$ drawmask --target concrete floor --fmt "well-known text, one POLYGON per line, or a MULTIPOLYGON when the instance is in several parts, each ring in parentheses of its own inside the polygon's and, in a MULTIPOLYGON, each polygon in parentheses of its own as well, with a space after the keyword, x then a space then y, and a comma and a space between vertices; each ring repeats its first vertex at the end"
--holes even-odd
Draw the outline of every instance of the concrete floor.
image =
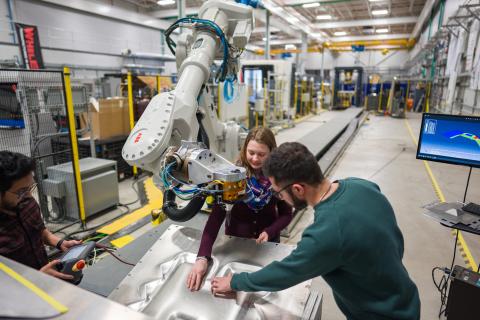
MULTIPOLYGON (((378 184, 392 204, 405 241, 404 263, 410 275, 419 288, 422 305, 422 319, 437 319, 440 305, 440 296, 432 281, 431 271, 434 266, 450 266, 453 254, 454 238, 449 230, 423 215, 422 205, 438 201, 423 162, 415 159, 416 147, 407 129, 406 120, 372 115, 359 130, 356 136, 331 172, 330 179, 340 179, 353 176, 371 180, 378 184)), ((431 162, 430 166, 445 196, 448 201, 462 201, 468 170, 464 167, 431 162)), ((333 116, 333 112, 325 112, 299 123, 296 127, 279 132, 277 136, 277 144, 289 141, 295 141, 329 120, 333 116)), ((320 288, 324 295, 322 319, 332 320, 345 319, 335 304, 330 288, 320 279, 314 279, 314 287, 320 288)), ((290 238, 282 241, 293 245, 300 240, 302 232, 313 220, 313 210, 307 210, 290 234, 290 238)), ((473 170, 467 201, 480 202, 480 170, 473 170)), ((468 234, 463 234, 475 260, 480 262, 480 247, 479 238, 468 234)), ((128 180, 120 184, 121 201, 127 202, 135 197, 128 180)), ((414 132, 414 136, 418 136, 421 118, 419 114, 409 114, 407 120, 414 132)), ((464 260, 458 252, 455 264, 464 265, 464 260)), ((151 229, 151 224, 134 233, 143 233, 151 229)), ((202 229, 204 225, 197 225, 197 229, 202 229)))
MULTIPOLYGON (((403 233, 405 245, 404 263, 410 275, 418 286, 422 305, 422 319, 437 319, 440 305, 440 296, 432 281, 431 271, 434 266, 450 266, 453 255, 454 238, 449 230, 423 215, 422 206, 437 200, 434 190, 422 161, 415 159, 416 147, 407 129, 406 120, 372 115, 359 131, 357 135, 338 162, 330 175, 330 179, 340 179, 353 176, 371 180, 378 184, 393 205, 398 223, 403 233)), ((433 172, 445 196, 448 201, 462 201, 469 168, 439 163, 430 163, 433 172)), ((321 280, 316 283, 324 293, 323 318, 328 320, 345 319, 337 307, 328 286, 321 280)), ((480 201, 480 170, 473 170, 467 201, 480 201)), ((300 239, 302 230, 312 221, 312 210, 306 212, 292 233, 292 238, 287 242, 294 243, 300 239)), ((477 262, 480 261, 480 251, 479 238, 464 233, 467 244, 477 262)), ((415 114, 409 114, 407 119, 417 137, 422 116, 415 114)), ((462 256, 457 252, 455 264, 465 265, 462 256)))

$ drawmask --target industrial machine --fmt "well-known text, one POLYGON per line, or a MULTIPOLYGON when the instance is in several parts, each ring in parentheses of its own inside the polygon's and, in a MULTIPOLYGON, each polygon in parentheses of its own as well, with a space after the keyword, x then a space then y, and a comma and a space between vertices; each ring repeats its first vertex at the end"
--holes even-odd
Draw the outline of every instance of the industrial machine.
POLYGON ((365 106, 366 110, 371 111, 375 111, 379 109, 381 95, 382 85, 380 82, 382 77, 378 74, 373 74, 368 76, 368 82, 366 85, 366 98, 365 106))
POLYGON ((391 112, 391 116, 395 118, 405 118, 406 108, 405 97, 403 96, 402 95, 400 91, 397 91, 393 99, 392 104, 391 112))
POLYGON ((408 86, 407 82, 398 80, 395 76, 390 89, 388 107, 388 111, 392 117, 397 118, 405 118, 406 109, 406 105, 407 87, 408 86))
POLYGON ((235 82, 238 69, 238 58, 248 42, 254 25, 253 8, 258 5, 258 1, 229 1, 211 0, 203 4, 199 11, 198 18, 184 18, 177 21, 165 31, 166 40, 171 51, 175 54, 178 68, 178 82, 175 90, 156 95, 151 101, 129 136, 122 151, 123 158, 130 164, 154 173, 154 181, 165 193, 163 211, 171 219, 177 221, 185 221, 193 217, 202 207, 207 196, 214 196, 215 202, 225 206, 227 210, 245 194, 246 170, 231 163, 238 153, 247 133, 235 122, 219 122, 212 99, 205 86, 211 74, 211 69, 215 59, 221 59, 222 63, 216 75, 216 80, 230 86, 235 82), (173 31, 180 27, 191 32, 181 32, 176 43, 170 37, 173 31), (175 200, 177 196, 189 202, 182 209, 178 208, 175 200))
POLYGON ((335 67, 335 80, 333 98, 333 109, 344 109, 353 106, 357 107, 362 106, 362 90, 363 72, 363 68, 359 67, 335 67))
POLYGON ((472 320, 478 318, 478 313, 476 307, 476 303, 480 297, 480 274, 460 266, 455 265, 451 273, 450 287, 449 289, 447 305, 445 314, 446 314, 448 320, 472 320))
MULTIPOLYGON (((85 212, 87 217, 106 209, 115 206, 119 203, 119 194, 117 172, 117 165, 116 161, 96 158, 84 158, 79 160, 80 166, 80 173, 84 195, 84 200, 85 212)), ((62 220, 66 218, 73 219, 79 219, 79 212, 77 202, 74 173, 72 163, 68 162, 61 164, 47 167, 48 178, 42 181, 42 189, 44 194, 51 199, 52 204, 51 217, 56 220, 62 220)))
POLYGON ((246 60, 241 62, 243 79, 248 89, 250 111, 251 127, 261 124, 272 127, 278 125, 287 125, 292 122, 295 115, 295 109, 291 107, 294 103, 292 93, 295 89, 294 86, 295 78, 294 66, 291 61, 279 60, 246 60))

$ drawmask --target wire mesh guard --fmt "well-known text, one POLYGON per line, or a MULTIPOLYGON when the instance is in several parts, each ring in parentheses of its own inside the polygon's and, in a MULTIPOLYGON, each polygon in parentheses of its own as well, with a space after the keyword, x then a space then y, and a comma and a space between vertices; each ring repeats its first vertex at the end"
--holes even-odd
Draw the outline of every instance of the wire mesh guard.
MULTIPOLYGON (((56 230, 65 225, 79 220, 78 214, 72 216, 71 212, 78 212, 78 208, 66 208, 60 198, 47 196, 54 194, 64 192, 64 196, 76 197, 76 189, 72 179, 72 185, 66 185, 60 190, 56 190, 57 186, 46 183, 48 179, 49 168, 71 160, 71 148, 69 143, 63 150, 53 150, 52 141, 61 137, 69 137, 69 130, 63 78, 63 73, 59 71, 43 71, 0 69, 0 150, 5 150, 22 153, 35 159, 36 163, 35 179, 38 184, 38 189, 34 195, 40 205, 45 222, 50 230, 56 230)), ((88 101, 85 88, 80 86, 72 87, 75 114, 88 111, 88 101)))

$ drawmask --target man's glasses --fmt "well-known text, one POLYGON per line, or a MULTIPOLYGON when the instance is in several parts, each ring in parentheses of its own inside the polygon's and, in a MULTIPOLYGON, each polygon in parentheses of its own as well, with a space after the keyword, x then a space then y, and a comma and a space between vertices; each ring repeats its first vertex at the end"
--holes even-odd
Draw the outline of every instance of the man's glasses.
POLYGON ((20 189, 15 192, 6 191, 15 195, 16 195, 19 200, 23 199, 26 196, 30 194, 35 191, 37 187, 37 183, 33 183, 31 186, 23 188, 20 189))
POLYGON ((281 194, 282 192, 293 185, 295 183, 291 183, 285 186, 281 189, 278 191, 273 191, 273 196, 280 200, 283 200, 283 196, 281 194))

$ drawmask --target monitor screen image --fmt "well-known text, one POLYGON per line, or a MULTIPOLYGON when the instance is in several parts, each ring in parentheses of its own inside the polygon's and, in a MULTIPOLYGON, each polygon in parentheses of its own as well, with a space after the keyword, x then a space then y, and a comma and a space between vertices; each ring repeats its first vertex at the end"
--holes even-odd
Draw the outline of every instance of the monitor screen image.
POLYGON ((417 154, 417 159, 442 162, 453 164, 475 167, 480 167, 480 117, 468 116, 458 116, 439 114, 424 113, 423 116, 417 154))

